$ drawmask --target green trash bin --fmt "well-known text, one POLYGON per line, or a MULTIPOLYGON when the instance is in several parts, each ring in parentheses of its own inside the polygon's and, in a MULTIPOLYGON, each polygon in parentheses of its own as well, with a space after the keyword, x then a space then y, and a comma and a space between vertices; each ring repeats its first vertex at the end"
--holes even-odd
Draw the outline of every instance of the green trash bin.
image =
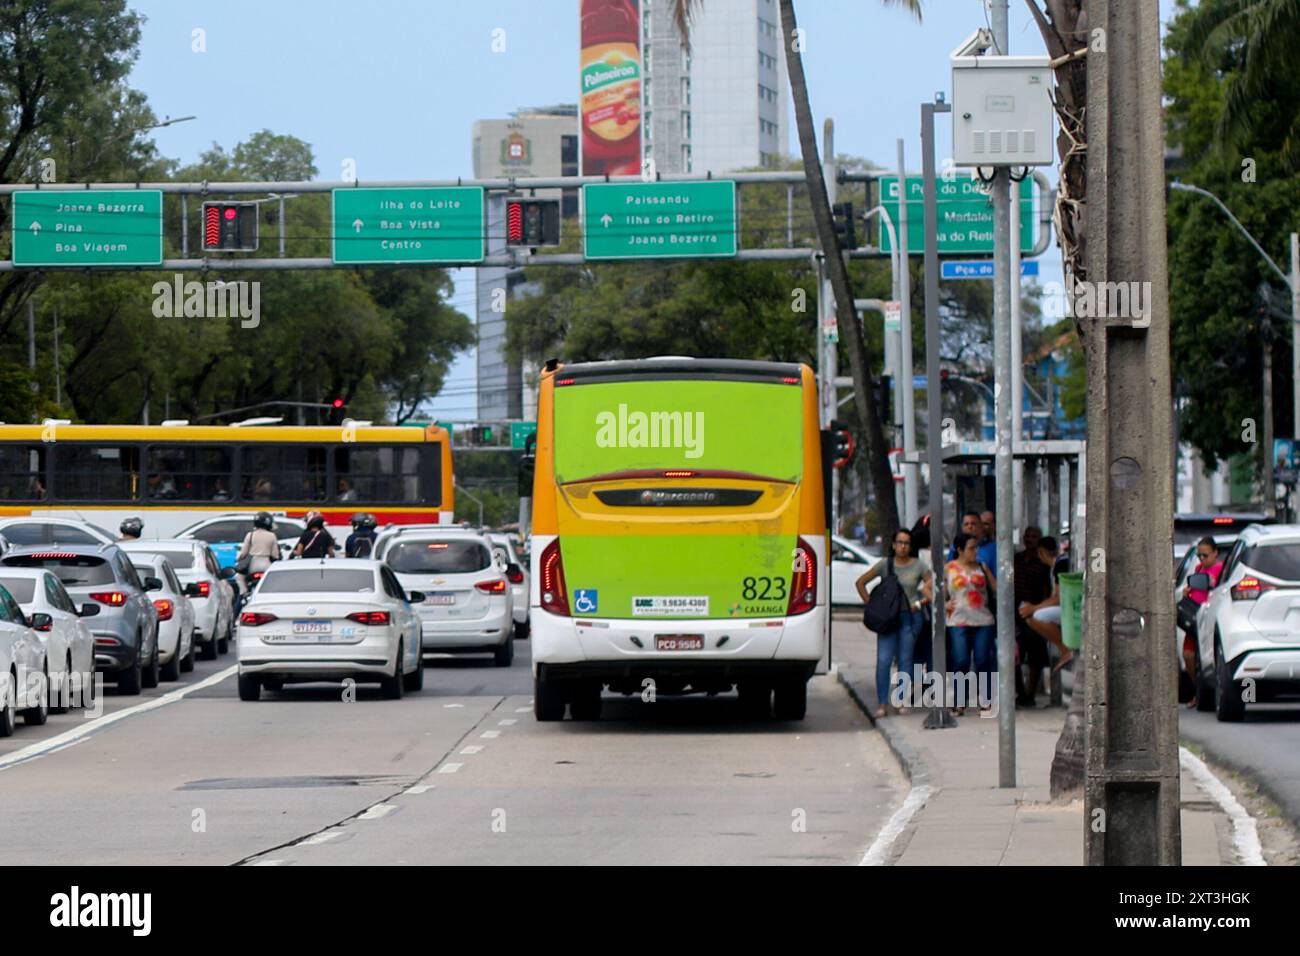
POLYGON ((1066 647, 1072 650, 1080 650, 1082 643, 1082 629, 1081 622, 1084 572, 1064 572, 1059 575, 1062 634, 1062 640, 1066 647))

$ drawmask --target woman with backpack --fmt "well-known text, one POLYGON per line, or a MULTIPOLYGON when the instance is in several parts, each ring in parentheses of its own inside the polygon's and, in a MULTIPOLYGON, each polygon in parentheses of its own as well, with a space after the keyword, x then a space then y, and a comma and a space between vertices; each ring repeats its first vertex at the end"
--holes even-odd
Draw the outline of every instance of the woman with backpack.
MULTIPOLYGON (((929 568, 914 554, 911 531, 900 528, 892 535, 892 555, 878 562, 857 580, 856 589, 867 607, 863 619, 878 624, 877 635, 876 685, 878 704, 875 717, 885 717, 890 689, 890 669, 896 659, 904 703, 909 699, 916 641, 924 623, 923 606, 932 602, 933 576, 929 568), (866 585, 878 576, 883 576, 875 592, 868 596, 866 585)), ((905 703, 896 710, 901 717, 911 713, 905 703)))

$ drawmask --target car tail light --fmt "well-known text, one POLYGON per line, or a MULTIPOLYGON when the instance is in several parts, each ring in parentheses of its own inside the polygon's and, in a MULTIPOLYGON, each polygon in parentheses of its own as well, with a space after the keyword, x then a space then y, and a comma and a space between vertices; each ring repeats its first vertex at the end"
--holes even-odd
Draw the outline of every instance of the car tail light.
POLYGON ((521 584, 524 580, 524 575, 522 569, 517 569, 507 573, 507 578, 511 584, 521 584))
POLYGON ((109 647, 114 646, 118 646, 122 643, 119 639, 112 637, 96 637, 93 643, 97 646, 104 646, 109 647))
POLYGON ((562 562, 558 538, 546 546, 540 558, 540 591, 542 608, 550 613, 563 616, 571 616, 565 586, 562 562))
POLYGON ((169 599, 155 599, 153 603, 158 612, 160 622, 172 619, 174 611, 174 602, 169 599))
POLYGON ((113 591, 109 592, 94 592, 89 595, 92 599, 106 605, 117 607, 124 605, 127 599, 127 594, 120 591, 113 591))
POLYGON ((199 594, 200 597, 206 598, 210 596, 211 588, 211 583, 205 579, 198 582, 199 594))
POLYGON ((808 612, 816 605, 817 587, 817 555, 801 536, 797 541, 794 553, 794 569, 792 578, 790 599, 786 616, 791 616, 808 612))
POLYGON ((35 559, 73 559, 79 556, 77 554, 64 552, 44 552, 40 553, 35 553, 29 556, 35 559))
POLYGON ((277 620, 276 615, 270 613, 253 611, 243 611, 240 616, 239 622, 241 626, 245 626, 256 627, 277 620))
POLYGON ((386 611, 360 611, 351 613, 347 615, 348 619, 365 625, 382 626, 387 626, 390 622, 390 613, 386 611))
POLYGON ((33 630, 41 632, 48 632, 52 631, 52 620, 37 626, 32 627, 33 630))
POLYGON ((506 589, 507 585, 505 579, 495 579, 491 580, 478 582, 474 585, 476 589, 486 593, 503 593, 506 589))
POLYGON ((1263 592, 1276 589, 1276 586, 1265 582, 1261 582, 1258 578, 1248 576, 1243 578, 1229 590, 1232 601, 1257 600, 1263 592))
POLYGON ((259 572, 252 572, 251 577, 252 581, 256 582, 261 580, 265 572, 257 571, 259 572))

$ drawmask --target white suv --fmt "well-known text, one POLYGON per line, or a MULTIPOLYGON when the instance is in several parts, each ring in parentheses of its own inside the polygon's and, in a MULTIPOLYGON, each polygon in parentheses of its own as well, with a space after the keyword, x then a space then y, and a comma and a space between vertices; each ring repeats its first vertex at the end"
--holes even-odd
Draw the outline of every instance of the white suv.
POLYGON ((1200 706, 1207 710, 1213 705, 1220 721, 1241 721, 1247 704, 1300 694, 1300 525, 1253 525, 1245 529, 1227 555, 1221 580, 1197 615, 1200 672, 1197 681, 1200 706))

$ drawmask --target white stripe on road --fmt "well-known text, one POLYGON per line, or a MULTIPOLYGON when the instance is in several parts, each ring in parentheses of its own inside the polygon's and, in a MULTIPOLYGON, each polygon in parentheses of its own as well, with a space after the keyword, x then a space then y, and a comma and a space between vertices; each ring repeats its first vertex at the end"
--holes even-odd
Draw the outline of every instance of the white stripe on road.
POLYGON ((1195 778, 1197 783, 1232 821, 1235 844, 1242 866, 1266 866, 1258 833, 1256 820, 1248 813, 1227 787, 1219 780, 1202 760, 1185 747, 1180 746, 1180 763, 1195 778))
POLYGON ((486 739, 494 739, 500 737, 500 731, 494 730, 486 730, 481 734, 481 738, 486 739))
POLYGON ((371 807, 358 816, 358 820, 371 820, 381 818, 399 808, 394 804, 381 803, 371 807))
POLYGON ((447 763, 438 768, 437 773, 457 773, 462 766, 461 763, 447 763))
POLYGON ((483 747, 480 745, 470 745, 463 748, 459 753, 462 755, 473 755, 482 751, 483 747))
POLYGON ((217 684, 236 674, 238 669, 237 665, 233 665, 196 683, 179 688, 161 696, 85 722, 81 726, 16 751, 0 759, 0 770, 34 759, 69 745, 118 721, 172 704, 195 692, 217 684))
POLYGON ((864 866, 881 866, 885 864, 893 844, 902 833, 913 815, 922 808, 933 792, 930 786, 912 788, 901 807, 894 813, 868 849, 859 865, 864 866))
POLYGON ((516 708, 515 713, 526 713, 530 712, 534 709, 530 706, 531 707, 524 707, 516 708))
POLYGON ((499 726, 511 726, 517 723, 517 719, 513 718, 509 718, 499 721, 499 726))
POLYGON ((447 703, 443 704, 444 708, 462 708, 465 706, 460 703, 447 703))
POLYGON ((344 831, 337 829, 332 829, 314 835, 305 839, 294 845, 297 846, 308 846, 319 845, 342 836, 344 831))
POLYGON ((277 866, 284 865, 289 861, 276 859, 272 859, 268 860, 264 860, 249 864, 251 866, 277 866))
POLYGON ((431 784, 417 784, 407 789, 404 793, 415 795, 422 794, 430 790, 435 789, 435 786, 431 784))

